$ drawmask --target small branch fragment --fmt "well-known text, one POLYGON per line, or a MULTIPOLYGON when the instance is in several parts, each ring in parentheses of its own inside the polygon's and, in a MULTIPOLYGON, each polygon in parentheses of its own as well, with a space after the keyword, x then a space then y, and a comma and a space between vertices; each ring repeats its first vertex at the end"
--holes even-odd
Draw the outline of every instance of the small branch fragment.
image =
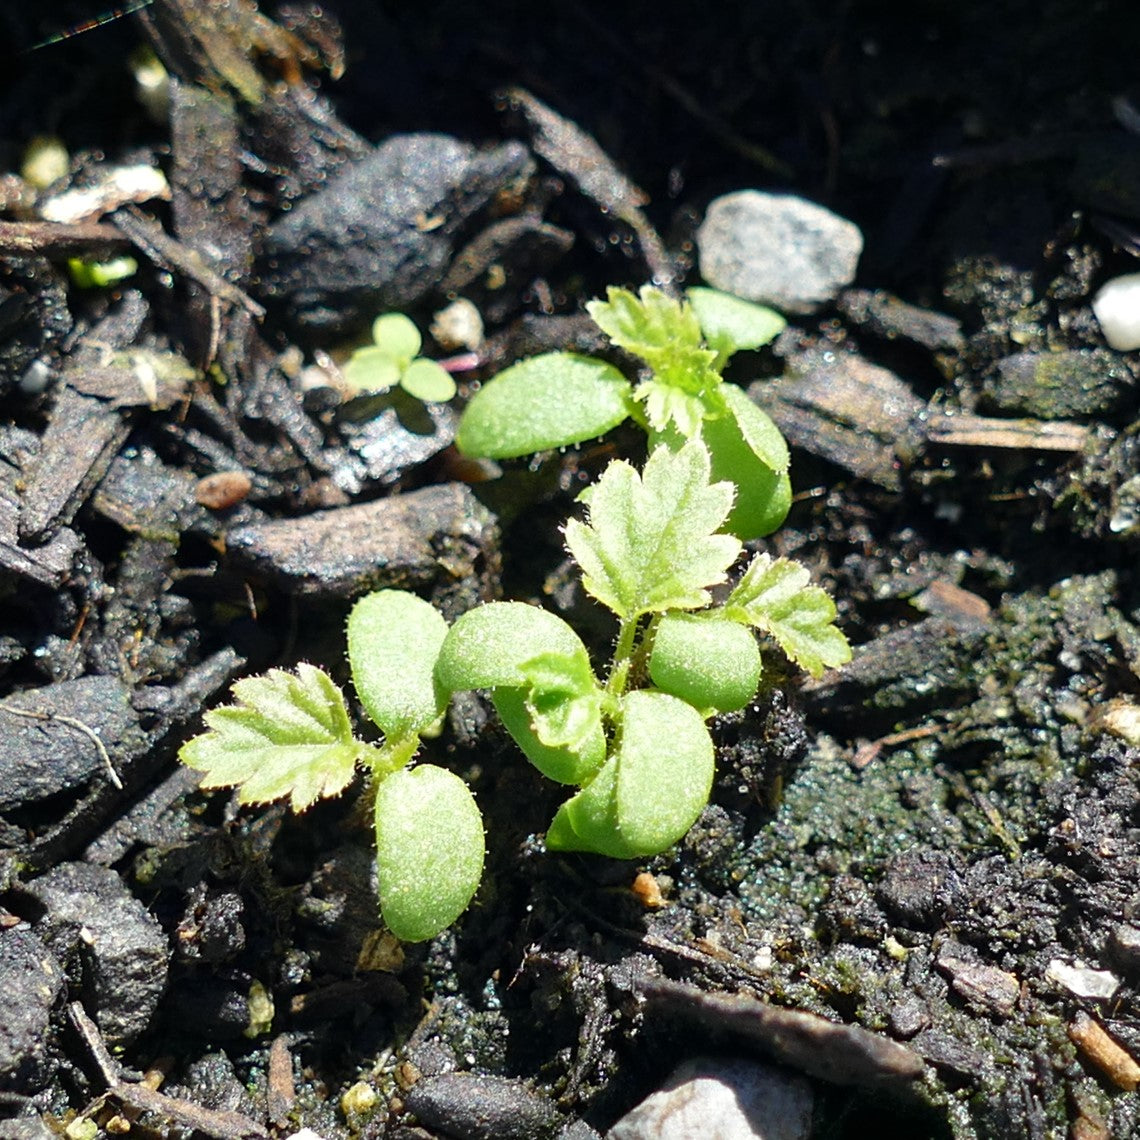
POLYGON ((89 258, 103 258, 121 250, 130 243, 119 230, 110 225, 91 222, 73 223, 0 221, 0 257, 42 256, 50 260, 61 261, 74 257, 89 258))
POLYGON ((112 213, 111 218, 117 228, 146 256, 157 264, 177 271, 197 283, 214 297, 244 309, 256 318, 264 317, 264 308, 243 291, 228 281, 207 264, 200 254, 172 238, 155 222, 133 207, 124 207, 112 213))
POLYGON ((1083 1056, 1096 1068, 1120 1088, 1129 1091, 1135 1091, 1140 1084, 1140 1064, 1093 1018, 1082 1012, 1077 1015, 1068 1027, 1068 1034, 1083 1056))
POLYGON ((70 1019, 108 1087, 108 1093, 126 1106, 142 1112, 151 1112, 175 1123, 182 1128, 221 1140, 246 1140, 251 1137, 267 1137, 269 1132, 259 1123, 237 1111, 208 1109, 183 1099, 165 1095, 142 1084, 123 1080, 117 1064, 108 1051, 98 1028, 86 1013, 81 1003, 73 1002, 69 1007, 70 1019))

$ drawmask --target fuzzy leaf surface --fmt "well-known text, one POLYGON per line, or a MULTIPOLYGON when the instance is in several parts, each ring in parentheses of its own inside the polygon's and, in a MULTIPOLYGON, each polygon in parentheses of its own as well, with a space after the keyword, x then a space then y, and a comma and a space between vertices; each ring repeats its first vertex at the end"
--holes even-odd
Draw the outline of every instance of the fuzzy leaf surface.
POLYGON ((528 704, 527 690, 501 687, 492 691, 491 697, 495 708, 506 729, 532 765, 548 778, 561 783, 580 785, 589 781, 603 764, 606 752, 606 739, 600 715, 594 715, 586 726, 586 730, 572 747, 544 743, 538 736, 528 704))
POLYGON ((716 533, 729 513, 734 497, 731 483, 711 483, 709 454, 701 440, 693 440, 675 453, 661 446, 650 455, 641 476, 626 461, 613 461, 583 497, 588 507, 588 521, 570 520, 565 528, 567 546, 582 569, 584 589, 624 620, 668 609, 698 609, 710 601, 708 587, 720 583, 742 547, 737 537, 716 533))
POLYGON ((773 341, 786 328, 786 320, 774 310, 715 289, 704 287, 692 287, 686 290, 686 295, 695 313, 705 340, 718 354, 718 363, 723 364, 737 351, 758 348, 773 341))
POLYGON ((671 428, 684 439, 690 439, 699 432, 706 412, 706 404, 702 398, 687 391, 679 386, 656 380, 648 380, 639 385, 633 396, 642 405, 648 426, 653 431, 662 432, 671 428))
POLYGON ((367 713, 390 739, 423 732, 438 719, 446 706, 449 694, 434 679, 434 667, 448 630, 446 620, 427 601, 401 590, 380 590, 359 598, 349 615, 347 630, 348 652, 354 686, 367 713))
POLYGON ((457 431, 456 446, 465 454, 496 459, 516 457, 584 441, 604 434, 629 416, 632 406, 630 384, 617 368, 603 361, 573 354, 556 352, 525 359, 498 374, 474 395, 464 412, 457 431))
POLYGON ((546 610, 520 602, 491 602, 464 613, 453 624, 441 646, 435 667, 435 679, 447 692, 504 687, 519 688, 528 684, 523 665, 541 654, 548 653, 589 659, 579 637, 565 621, 546 610))
POLYGON ((656 628, 649 664, 650 677, 658 688, 679 698, 699 709, 726 712, 743 708, 756 696, 762 665, 754 633, 743 625, 724 619, 713 609, 711 617, 704 614, 672 613, 664 615, 656 628))
POLYGON ((188 766, 203 773, 202 788, 237 786, 240 803, 261 803, 288 798, 294 811, 303 811, 319 798, 338 795, 352 780, 356 763, 370 757, 375 749, 354 739, 342 692, 324 671, 302 662, 295 674, 279 669, 237 681, 231 689, 237 703, 209 711, 204 718, 209 730, 183 745, 179 759, 188 766))
POLYGON ((670 695, 652 690, 637 690, 623 697, 620 737, 615 750, 590 784, 562 805, 547 832, 546 845, 551 849, 591 851, 617 858, 635 858, 658 854, 683 837, 708 801, 714 772, 714 746, 701 716, 691 705, 670 695))
POLYGON ((837 612, 833 601, 822 588, 810 584, 810 574, 806 568, 791 560, 758 554, 724 605, 724 613, 729 618, 752 625, 773 637, 790 659, 815 677, 821 676, 826 668, 844 664, 851 659, 851 649, 844 635, 834 624, 837 612))
POLYGON ((544 745, 574 749, 581 747, 600 723, 601 693, 586 653, 570 655, 549 653, 539 655, 524 664, 522 672, 526 680, 526 707, 538 738, 544 745))
POLYGON ((453 772, 431 765, 420 765, 413 769, 400 769, 381 781, 377 788, 375 806, 377 870, 382 915, 391 932, 404 941, 429 940, 456 920, 470 902, 481 880, 484 857, 484 834, 481 814, 467 785, 453 772))

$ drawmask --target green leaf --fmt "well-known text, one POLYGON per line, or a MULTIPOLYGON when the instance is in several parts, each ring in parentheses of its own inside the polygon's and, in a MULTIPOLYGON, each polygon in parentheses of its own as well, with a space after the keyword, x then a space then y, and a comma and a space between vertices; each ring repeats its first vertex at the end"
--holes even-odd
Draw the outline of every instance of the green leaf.
POLYGON ((444 618, 427 602, 409 592, 385 589, 364 596, 355 604, 349 616, 347 630, 348 653, 355 689, 370 718, 392 739, 424 732, 437 720, 446 707, 449 694, 434 678, 434 666, 449 628, 444 618))
POLYGON ((787 473, 788 459, 787 447, 777 428, 763 412, 736 385, 726 384, 718 392, 724 397, 724 415, 704 421, 701 431, 711 456, 713 478, 729 480, 737 489, 737 496, 724 528, 745 541, 772 533, 784 522, 791 504, 791 484, 787 473))
POLYGON ((616 749, 594 779, 559 809, 545 839, 549 849, 591 851, 617 858, 638 858, 660 853, 683 837, 707 803, 714 773, 714 746, 701 716, 692 706, 670 695, 650 690, 629 692, 622 700, 621 730, 616 749))
POLYGON ((786 321, 780 314, 769 308, 712 288, 692 287, 686 290, 686 295, 695 313, 705 340, 718 354, 717 365, 722 366, 736 351, 756 349, 773 341, 786 328, 786 321))
POLYGON ((664 431, 671 426, 686 440, 699 433, 705 412, 705 402, 700 396, 694 395, 677 386, 653 380, 649 380, 639 385, 633 397, 643 405, 646 421, 652 431, 664 431))
POLYGON ((354 739, 342 692, 324 671, 303 662, 294 674, 278 669, 236 682, 231 690, 238 703, 211 710, 204 718, 209 730, 184 744, 179 755, 184 764, 203 773, 202 788, 237 786, 240 803, 262 803, 288 797, 294 811, 303 811, 319 798, 337 795, 352 781, 356 761, 369 758, 375 750, 354 739))
POLYGON ((755 696, 761 673, 761 659, 754 635, 749 629, 717 615, 671 613, 663 616, 656 627, 649 665, 650 676, 657 687, 700 709, 727 712, 744 708, 755 696))
POLYGON ((779 429, 767 414, 740 388, 732 384, 726 384, 717 392, 722 398, 746 445, 760 461, 777 472, 784 473, 789 468, 790 458, 787 444, 779 429))
POLYGON ((506 729, 532 764, 547 777, 561 783, 580 785, 592 778, 605 760, 606 740, 600 715, 591 718, 573 747, 546 744, 539 738, 528 702, 528 692, 522 689, 498 688, 492 691, 492 701, 506 729))
POLYGON ((422 339, 417 327, 409 318, 400 313, 390 313, 379 316, 373 323, 372 328, 373 341, 377 348, 398 364, 402 372, 418 354, 422 345, 422 339))
POLYGON ((437 362, 424 358, 413 359, 400 378, 400 386, 411 395, 424 402, 446 402, 456 395, 457 388, 451 375, 437 362))
POLYGON ((465 454, 491 458, 510 458, 577 443, 600 436, 627 418, 631 410, 631 385, 617 369, 603 361, 567 353, 549 353, 521 361, 496 376, 475 394, 461 417, 455 445, 465 454))
POLYGON ((521 668, 526 681, 526 705, 535 733, 540 741, 548 746, 575 749, 582 746, 590 735, 595 725, 599 725, 602 694, 584 649, 578 654, 543 653, 529 660, 521 668))
POLYGON ((587 303, 586 308, 592 319, 614 344, 646 361, 661 382, 697 394, 720 383, 720 374, 713 368, 717 353, 705 347, 696 315, 690 306, 677 301, 656 287, 645 285, 637 296, 625 289, 608 288, 606 302, 595 300, 587 303))
POLYGON ((538 607, 516 602, 491 602, 469 611, 458 618, 444 639, 435 668, 436 681, 450 693, 473 689, 493 689, 500 686, 519 688, 525 686, 527 681, 523 666, 540 654, 551 653, 573 657, 586 652, 581 640, 571 627, 559 617, 538 607))
POLYGON ((344 380, 354 389, 364 392, 383 392, 388 390, 399 382, 401 374, 401 366, 386 352, 372 345, 354 350, 343 370, 344 380))
POLYGON ((773 637, 790 659, 815 677, 821 676, 826 668, 844 664, 851 659, 850 646, 841 631, 834 624, 837 613, 834 603, 823 589, 810 585, 810 574, 804 566, 787 559, 771 559, 767 554, 758 554, 725 603, 724 614, 731 619, 752 625, 773 637))
POLYGON ((698 609, 710 601, 707 587, 720 583, 742 547, 735 537, 716 533, 732 506, 733 490, 729 483, 710 483, 709 455, 703 443, 696 439, 674 454, 662 446, 649 455, 642 477, 625 461, 613 461, 583 497, 588 506, 588 523, 570 519, 565 532, 568 547, 582 569, 584 589, 624 620, 667 609, 698 609))
POLYGON ((420 765, 413 769, 400 769, 382 780, 376 789, 375 814, 378 883, 382 916, 392 933, 402 940, 414 942, 430 939, 451 924, 466 909, 481 880, 484 856, 484 836, 481 814, 467 785, 452 772, 430 765, 420 765))

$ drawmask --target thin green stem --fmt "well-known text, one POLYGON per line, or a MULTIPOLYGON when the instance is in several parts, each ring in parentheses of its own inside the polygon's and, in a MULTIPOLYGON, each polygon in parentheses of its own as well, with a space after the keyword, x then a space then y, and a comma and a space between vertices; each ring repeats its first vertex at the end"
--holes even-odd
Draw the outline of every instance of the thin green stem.
POLYGON ((609 673, 606 684, 606 694, 613 698, 620 698, 625 690, 629 675, 630 661, 633 654, 639 620, 639 616, 622 619, 609 673))
POLYGON ((412 733, 407 736, 387 739, 380 745, 365 745, 367 751, 361 756, 361 760, 368 765, 378 780, 406 766, 414 756, 420 744, 419 734, 412 733))

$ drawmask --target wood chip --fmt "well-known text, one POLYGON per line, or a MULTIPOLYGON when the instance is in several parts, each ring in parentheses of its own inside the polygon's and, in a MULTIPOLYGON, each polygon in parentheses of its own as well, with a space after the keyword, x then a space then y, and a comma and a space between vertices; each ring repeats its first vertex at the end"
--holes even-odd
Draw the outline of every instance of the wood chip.
POLYGON ((651 979, 640 984, 645 997, 709 1030, 749 1043, 776 1060, 832 1084, 861 1087, 907 1082, 921 1077, 925 1067, 922 1058, 910 1048, 856 1025, 837 1024, 815 1014, 775 1007, 743 994, 706 993, 695 987, 662 979, 651 979))
POLYGON ((382 587, 414 589, 432 584, 443 575, 459 578, 472 571, 491 534, 493 519, 464 484, 445 484, 366 503, 314 513, 305 517, 235 527, 227 536, 227 550, 233 559, 272 579, 288 591, 308 595, 347 596, 382 587))
POLYGON ((1093 1018, 1083 1012, 1077 1014, 1068 1027, 1068 1034, 1083 1056, 1098 1070, 1120 1088, 1129 1091, 1135 1091, 1140 1084, 1140 1064, 1093 1018))
POLYGON ((122 1078, 118 1064, 110 1054, 97 1027, 86 1013, 81 1003, 73 1002, 69 1007, 70 1018, 108 1087, 108 1093, 123 1104, 139 1111, 151 1112, 187 1130, 220 1140, 245 1140, 269 1136, 263 1125, 237 1111, 210 1109, 186 1100, 158 1092, 142 1084, 127 1081, 122 1078))
POLYGON ((993 449, 1051 451, 1078 453, 1083 450, 1088 439, 1088 429, 1082 425, 1063 421, 1018 420, 984 417, 966 413, 928 412, 924 417, 926 443, 949 447, 971 447, 993 449))
POLYGON ((520 115, 529 132, 532 150, 573 183, 585 196, 633 229, 655 284, 663 288, 671 288, 677 275, 676 267, 652 225, 640 208, 648 201, 647 195, 631 182, 617 167, 592 136, 520 87, 511 87, 499 94, 505 110, 520 115))

